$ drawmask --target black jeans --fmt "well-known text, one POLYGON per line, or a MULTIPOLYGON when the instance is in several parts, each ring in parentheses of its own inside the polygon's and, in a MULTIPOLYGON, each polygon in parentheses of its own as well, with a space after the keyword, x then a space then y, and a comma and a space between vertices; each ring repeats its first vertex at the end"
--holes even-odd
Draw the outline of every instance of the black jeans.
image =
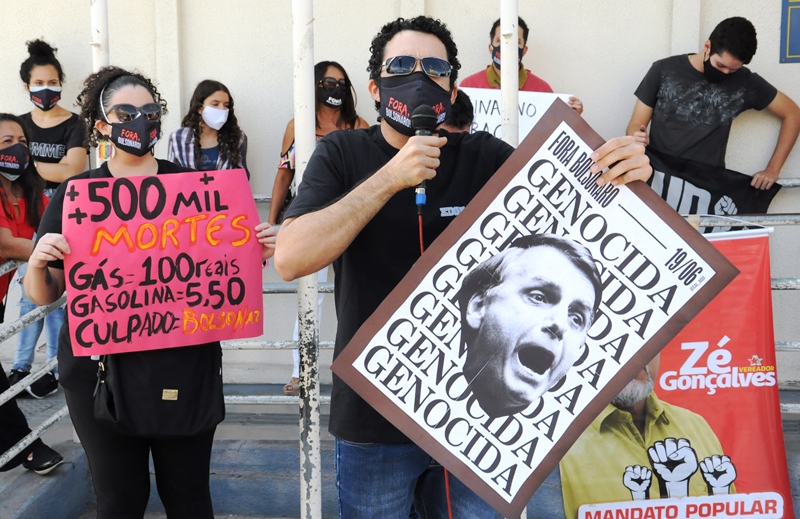
POLYGON ((64 390, 72 421, 88 459, 97 499, 97 519, 141 519, 145 512, 150 492, 149 456, 152 452, 157 489, 169 519, 214 519, 209 486, 210 457, 215 428, 195 436, 175 439, 157 439, 133 437, 116 433, 94 418, 92 393, 64 390))
MULTIPOLYGON (((15 400, 13 399, 0 406, 0 454, 2 454, 31 432, 29 428, 25 417, 19 408, 15 400)), ((5 466, 0 467, 0 471, 7 471, 21 464, 33 449, 42 440, 38 439, 22 452, 11 460, 5 466)), ((0 363, 0 394, 9 389, 10 384, 6 374, 0 363)))

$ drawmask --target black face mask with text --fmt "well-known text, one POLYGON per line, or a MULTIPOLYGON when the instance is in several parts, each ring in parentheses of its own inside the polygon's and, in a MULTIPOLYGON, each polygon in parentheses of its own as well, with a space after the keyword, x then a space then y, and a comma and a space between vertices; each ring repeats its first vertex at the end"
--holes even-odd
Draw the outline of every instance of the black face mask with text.
MULTIPOLYGON (((501 57, 500 46, 492 46, 492 60, 497 69, 501 69, 501 57)), ((520 63, 523 57, 524 48, 518 48, 519 52, 518 61, 520 63)))
POLYGON ((141 114, 132 121, 125 123, 108 123, 112 126, 111 140, 112 144, 119 150, 141 157, 148 153, 155 145, 158 142, 161 125, 161 121, 150 121, 141 114))
POLYGON ((406 136, 414 136, 414 130, 411 123, 411 116, 416 108, 422 105, 431 106, 437 114, 437 125, 444 121, 451 107, 450 92, 442 87, 430 78, 423 72, 415 72, 408 75, 400 75, 380 77, 380 114, 393 129, 406 136))
POLYGON ((333 90, 327 90, 323 88, 317 88, 317 100, 321 103, 332 108, 341 108, 345 94, 343 90, 340 86, 336 86, 333 90))
POLYGON ((61 87, 35 87, 29 86, 30 99, 33 104, 44 111, 48 111, 55 107, 61 98, 61 87))
POLYGON ((0 173, 12 182, 16 180, 24 171, 27 168, 30 156, 29 151, 27 146, 21 143, 17 143, 0 150, 0 173))

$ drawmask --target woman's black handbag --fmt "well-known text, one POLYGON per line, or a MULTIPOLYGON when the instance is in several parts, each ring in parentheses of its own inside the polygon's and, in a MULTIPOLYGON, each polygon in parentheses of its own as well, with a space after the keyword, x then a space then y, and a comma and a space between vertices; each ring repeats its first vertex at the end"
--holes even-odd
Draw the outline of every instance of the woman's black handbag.
POLYGON ((213 428, 224 419, 225 411, 222 387, 222 356, 219 342, 201 345, 103 356, 98 363, 97 382, 94 393, 94 416, 115 431, 126 435, 153 438, 170 438, 192 436, 213 428))

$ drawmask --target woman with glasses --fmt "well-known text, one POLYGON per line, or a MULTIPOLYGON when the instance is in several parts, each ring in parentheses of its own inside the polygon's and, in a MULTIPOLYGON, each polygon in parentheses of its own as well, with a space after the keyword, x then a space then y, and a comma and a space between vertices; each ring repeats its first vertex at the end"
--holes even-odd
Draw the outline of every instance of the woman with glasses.
MULTIPOLYGON (((332 61, 321 61, 314 66, 315 86, 315 115, 317 140, 334 131, 358 129, 368 127, 367 122, 356 113, 356 104, 355 91, 345 70, 339 63, 332 61)), ((295 155, 294 118, 287 125, 282 143, 282 154, 273 187, 270 211, 268 221, 273 224, 280 223, 281 217, 292 198, 291 187, 295 172, 295 155)))
MULTIPOLYGON (((83 171, 86 166, 87 152, 84 146, 85 131, 79 116, 58 105, 61 99, 64 74, 60 63, 55 56, 56 49, 41 39, 27 42, 29 57, 20 65, 20 77, 34 107, 32 111, 20 116, 30 135, 29 149, 35 170, 45 181, 45 195, 50 197, 61 182, 83 171)), ((46 331, 47 361, 55 357, 58 334, 64 319, 64 310, 59 308, 20 331, 14 360, 9 378, 12 385, 27 376, 31 370, 34 359, 35 347, 44 326, 46 331)), ((34 397, 41 398, 56 391, 58 386, 56 369, 33 383, 27 390, 34 397)), ((20 316, 27 314, 36 308, 23 291, 20 303, 20 316)), ((22 279, 27 267, 23 264, 18 270, 18 280, 22 279)))
MULTIPOLYGON (((368 127, 367 122, 356 113, 356 102, 354 89, 345 70, 339 63, 332 61, 323 61, 316 64, 314 68, 316 91, 315 101, 316 135, 317 140, 334 131, 358 129, 368 127)), ((287 125, 282 144, 282 153, 272 192, 272 199, 268 221, 273 224, 280 223, 282 216, 292 199, 291 187, 295 172, 295 155, 294 118, 287 125)), ((288 395, 299 395, 299 354, 296 348, 293 352, 293 370, 290 382, 284 386, 284 393, 288 395)), ((318 282, 327 281, 327 267, 318 271, 318 282)), ((294 332, 294 340, 298 340, 298 324, 296 320, 294 332)), ((320 306, 323 296, 319 295, 320 306)))
POLYGON ((250 174, 246 164, 247 138, 245 134, 239 127, 234 111, 234 101, 227 87, 218 81, 204 80, 198 84, 191 98, 189 110, 183 119, 181 128, 172 133, 169 138, 168 160, 187 168, 202 171, 220 170, 244 168, 249 179, 250 174))
MULTIPOLYGON (((212 443, 216 426, 224 416, 221 379, 221 351, 219 342, 113 355, 114 368, 120 380, 143 381, 157 389, 154 395, 142 390, 140 399, 147 408, 160 409, 159 400, 176 400, 174 410, 185 409, 183 402, 193 404, 191 421, 203 424, 197 431, 166 436, 157 432, 147 437, 135 436, 95 417, 94 387, 99 384, 97 359, 74 355, 66 322, 60 337, 58 358, 61 369, 61 380, 73 424, 88 458, 97 500, 97 518, 143 518, 150 491, 148 460, 152 453, 158 491, 169 518, 214 519, 209 488, 209 467, 212 443), (173 381, 182 388, 169 398, 163 396, 160 388, 173 381), (215 389, 207 399, 196 397, 204 388, 198 386, 208 382, 215 389)), ((88 77, 78 98, 82 116, 90 133, 88 143, 109 142, 115 148, 111 158, 98 168, 79 175, 76 179, 105 179, 179 173, 187 169, 171 162, 155 158, 151 150, 161 136, 161 117, 167 105, 149 79, 116 67, 106 67, 88 77)), ((39 238, 30 257, 25 287, 34 302, 46 304, 56 300, 65 290, 64 256, 70 254, 69 235, 62 234, 62 208, 70 186, 69 180, 56 192, 42 219, 39 238)), ((131 406, 129 418, 138 424, 152 424, 155 429, 171 418, 158 413, 138 417, 136 411, 142 408, 131 406)), ((270 242, 275 242, 272 227, 262 224, 256 227, 256 235, 264 246, 264 258, 271 256, 270 242)), ((130 395, 115 396, 130 403, 130 395)))

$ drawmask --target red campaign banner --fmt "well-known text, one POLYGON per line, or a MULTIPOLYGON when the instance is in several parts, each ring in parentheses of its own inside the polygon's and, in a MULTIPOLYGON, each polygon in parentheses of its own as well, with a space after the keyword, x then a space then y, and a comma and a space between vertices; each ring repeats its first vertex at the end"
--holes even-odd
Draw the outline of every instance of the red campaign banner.
POLYGON ((258 336, 263 332, 263 303, 261 279, 261 247, 253 231, 260 219, 243 169, 227 171, 198 172, 142 177, 87 179, 71 181, 63 206, 63 231, 72 252, 64 259, 70 334, 74 355, 79 356, 111 354, 186 346, 222 340, 258 336))
POLYGON ((660 363, 652 364, 656 398, 649 397, 647 403, 657 402, 665 414, 650 413, 644 438, 637 437, 647 452, 637 453, 630 433, 610 432, 615 425, 611 412, 604 414, 583 435, 593 441, 594 448, 607 454, 604 465, 612 465, 607 476, 589 486, 581 484, 581 471, 598 475, 587 456, 589 445, 579 441, 561 462, 561 478, 567 518, 588 519, 666 517, 737 517, 794 519, 777 385, 770 278, 769 237, 751 237, 722 236, 711 243, 742 272, 661 351, 660 363), (588 497, 602 487, 604 498, 588 497))

